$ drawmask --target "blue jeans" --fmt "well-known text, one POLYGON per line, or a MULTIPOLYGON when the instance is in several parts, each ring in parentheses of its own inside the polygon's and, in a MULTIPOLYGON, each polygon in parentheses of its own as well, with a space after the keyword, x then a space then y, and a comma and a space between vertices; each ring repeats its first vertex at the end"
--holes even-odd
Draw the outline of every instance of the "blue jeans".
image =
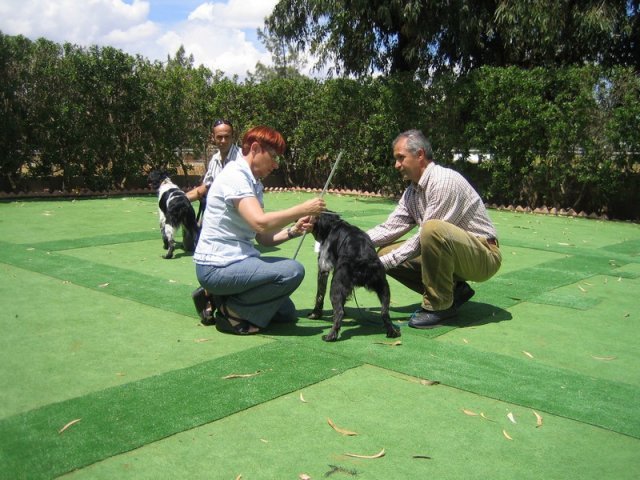
POLYGON ((266 327, 274 318, 279 321, 294 321, 296 317, 295 306, 289 297, 298 287, 304 278, 305 272, 303 265, 294 260, 274 257, 250 257, 223 267, 218 267, 196 264, 196 274, 200 285, 212 295, 224 297, 224 303, 241 317, 255 325, 262 328, 266 327))

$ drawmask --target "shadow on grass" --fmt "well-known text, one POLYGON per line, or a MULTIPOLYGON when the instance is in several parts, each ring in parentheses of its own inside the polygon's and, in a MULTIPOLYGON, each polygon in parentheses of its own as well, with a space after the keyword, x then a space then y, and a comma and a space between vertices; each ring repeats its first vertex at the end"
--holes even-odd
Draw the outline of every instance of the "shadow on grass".
MULTIPOLYGON (((332 325, 332 310, 324 310, 322 319, 310 319, 306 317, 311 313, 311 309, 299 309, 297 312, 299 319, 296 323, 271 323, 266 334, 274 336, 297 336, 301 337, 316 336, 321 336, 328 333, 332 325)), ((365 310, 360 308, 345 307, 345 315, 339 339, 347 339, 352 336, 365 335, 378 335, 383 332, 383 324, 378 311, 377 312, 372 309, 365 310)))
MULTIPOLYGON (((350 307, 345 307, 345 316, 343 322, 343 327, 340 332, 339 340, 347 340, 356 336, 379 335, 384 334, 385 330, 379 312, 379 308, 369 308, 365 309, 350 307)), ((272 323, 265 334, 273 336, 307 337, 314 336, 321 336, 329 332, 332 325, 332 310, 323 310, 323 318, 315 320, 306 318, 312 309, 302 309, 298 311, 299 320, 295 323, 282 324, 272 323)), ((458 319, 442 325, 435 325, 434 329, 439 327, 462 328, 512 320, 512 316, 508 311, 490 304, 470 302, 459 309, 458 319)), ((404 307, 397 307, 392 309, 393 312, 412 312, 420 306, 415 304, 404 307)), ((402 326, 409 320, 409 314, 404 319, 392 318, 393 323, 402 326)))
POLYGON ((461 328, 473 326, 478 326, 512 320, 512 314, 508 311, 494 305, 477 302, 469 302, 460 308, 458 312, 458 318, 454 321, 447 323, 451 326, 461 328))

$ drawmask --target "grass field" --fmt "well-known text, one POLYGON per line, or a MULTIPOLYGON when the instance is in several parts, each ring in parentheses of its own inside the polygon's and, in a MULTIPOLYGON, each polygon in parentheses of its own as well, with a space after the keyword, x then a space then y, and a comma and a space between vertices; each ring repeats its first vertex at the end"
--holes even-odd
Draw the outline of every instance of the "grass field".
MULTIPOLYGON (((298 256, 308 275, 293 297, 300 315, 297 325, 274 325, 258 337, 227 336, 200 324, 189 295, 197 286, 192 258, 179 250, 174 260, 163 260, 155 197, 0 202, 0 326, 0 479, 84 478, 89 479, 273 479, 328 478, 386 479, 635 479, 640 477, 640 224, 489 211, 497 227, 504 260, 500 273, 487 282, 473 285, 477 295, 461 309, 456 324, 426 331, 407 328, 408 315, 419 306, 420 298, 391 279, 391 317, 402 329, 401 345, 384 337, 376 296, 360 289, 347 306, 347 316, 339 343, 327 344, 320 337, 329 330, 330 305, 322 321, 305 318, 313 305, 316 269, 312 237, 307 237, 298 256)), ((384 220, 394 205, 388 199, 326 195, 328 206, 365 230, 384 220)), ((280 209, 311 197, 311 193, 270 193, 265 196, 266 209, 280 209)), ((292 257, 300 240, 294 240, 263 254, 292 257)))

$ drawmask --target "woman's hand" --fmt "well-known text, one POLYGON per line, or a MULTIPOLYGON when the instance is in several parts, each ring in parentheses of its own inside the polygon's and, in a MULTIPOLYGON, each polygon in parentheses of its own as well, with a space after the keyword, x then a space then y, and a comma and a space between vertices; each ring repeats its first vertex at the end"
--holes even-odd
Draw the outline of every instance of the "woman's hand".
POLYGON ((311 232, 313 229, 313 217, 309 215, 297 220, 293 228, 295 234, 302 234, 305 232, 311 232))
POLYGON ((303 203, 302 206, 306 215, 314 216, 319 214, 326 210, 326 205, 325 201, 321 198, 314 198, 303 203))

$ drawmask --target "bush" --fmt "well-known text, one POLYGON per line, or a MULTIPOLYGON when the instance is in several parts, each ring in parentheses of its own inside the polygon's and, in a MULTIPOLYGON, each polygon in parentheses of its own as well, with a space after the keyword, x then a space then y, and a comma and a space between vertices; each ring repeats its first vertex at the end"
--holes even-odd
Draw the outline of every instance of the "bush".
POLYGON ((43 39, 36 41, 0 35, 0 176, 9 190, 18 190, 24 178, 56 175, 66 190, 83 178, 86 187, 98 190, 124 188, 129 179, 141 176, 146 168, 187 169, 182 160, 185 150, 197 157, 205 151, 214 118, 230 118, 239 136, 252 125, 267 124, 283 132, 289 147, 280 168, 285 184, 322 187, 340 151, 344 152, 331 186, 398 194, 405 186, 393 166, 391 142, 399 132, 412 128, 422 129, 432 142, 436 161, 464 172, 488 202, 536 207, 543 206, 609 213, 610 217, 639 219, 640 79, 631 69, 592 66, 551 69, 480 68, 465 76, 441 75, 426 85, 407 75, 371 78, 316 80, 298 76, 287 78, 272 76, 241 82, 193 65, 181 49, 165 63, 147 61, 112 48, 61 46, 43 39), (491 160, 477 165, 453 161, 453 153, 468 154, 472 149, 491 155, 491 160))

